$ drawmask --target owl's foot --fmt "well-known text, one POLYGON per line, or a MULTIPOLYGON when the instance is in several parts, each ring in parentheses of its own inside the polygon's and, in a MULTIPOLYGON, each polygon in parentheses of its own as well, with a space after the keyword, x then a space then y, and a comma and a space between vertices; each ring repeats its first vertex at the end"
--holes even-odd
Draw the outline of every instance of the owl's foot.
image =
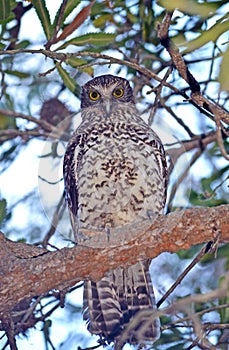
POLYGON ((147 213, 147 217, 149 220, 151 224, 157 217, 159 215, 154 212, 155 211, 149 210, 147 210, 146 215, 147 213))

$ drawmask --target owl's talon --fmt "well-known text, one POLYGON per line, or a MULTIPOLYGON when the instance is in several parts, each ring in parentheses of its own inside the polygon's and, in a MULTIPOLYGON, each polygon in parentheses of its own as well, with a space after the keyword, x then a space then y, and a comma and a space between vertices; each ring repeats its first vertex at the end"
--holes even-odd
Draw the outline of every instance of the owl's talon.
POLYGON ((111 235, 110 227, 108 226, 106 226, 105 229, 107 237, 107 241, 110 242, 110 233, 111 235))

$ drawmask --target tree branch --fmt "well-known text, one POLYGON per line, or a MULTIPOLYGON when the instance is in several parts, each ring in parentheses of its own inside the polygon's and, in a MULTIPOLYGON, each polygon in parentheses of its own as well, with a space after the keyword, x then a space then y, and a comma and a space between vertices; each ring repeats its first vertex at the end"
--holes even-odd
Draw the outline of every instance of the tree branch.
POLYGON ((162 45, 166 48, 171 58, 174 65, 178 71, 180 75, 188 84, 191 90, 191 98, 193 102, 202 108, 210 112, 214 116, 215 120, 222 120, 224 123, 229 124, 229 116, 228 112, 223 109, 223 108, 212 102, 208 99, 204 97, 200 91, 200 85, 198 82, 189 70, 183 58, 178 49, 169 37, 168 33, 172 16, 173 13, 167 12, 164 17, 162 23, 158 25, 157 32, 158 30, 158 36, 160 40, 162 45))
POLYGON ((229 242, 229 204, 213 208, 195 208, 174 212, 165 216, 158 216, 150 226, 147 222, 140 222, 133 225, 127 225, 121 230, 111 234, 110 240, 108 243, 106 234, 95 232, 87 232, 90 237, 89 243, 97 248, 81 245, 71 248, 65 248, 51 253, 45 249, 22 243, 13 242, 0 235, 0 274, 1 278, 0 291, 0 314, 7 312, 15 305, 25 298, 32 298, 54 288, 61 289, 71 286, 81 280, 87 279, 98 280, 108 271, 122 265, 130 265, 136 263, 139 259, 154 258, 162 252, 175 252, 181 249, 187 249, 192 245, 210 241, 229 242))
POLYGON ((41 130, 37 129, 37 128, 30 130, 22 130, 14 129, 4 130, 0 130, 0 140, 1 138, 4 142, 4 136, 6 140, 9 139, 19 136, 23 138, 28 139, 31 137, 41 137, 54 139, 68 141, 69 139, 69 135, 63 132, 63 130, 57 126, 55 126, 44 120, 33 117, 34 116, 27 115, 10 110, 0 109, 0 115, 7 116, 14 118, 20 118, 34 123, 38 125, 41 129, 41 130))
POLYGON ((172 57, 173 62, 184 80, 186 80, 191 88, 192 93, 191 98, 184 92, 178 89, 172 84, 165 81, 150 70, 132 61, 121 59, 104 54, 96 52, 83 51, 71 53, 65 53, 42 49, 28 49, 6 50, 0 50, 0 55, 12 55, 28 53, 29 54, 41 54, 49 58, 59 62, 59 64, 73 57, 90 57, 96 60, 95 65, 100 64, 108 65, 113 64, 118 64, 130 67, 136 70, 142 74, 161 83, 165 86, 169 88, 174 92, 182 96, 204 114, 212 119, 215 112, 217 112, 221 120, 227 124, 229 124, 229 113, 219 106, 204 98, 202 94, 198 91, 196 81, 192 75, 187 69, 182 57, 177 49, 176 51, 174 46, 168 46, 172 43, 168 36, 168 25, 170 21, 171 14, 168 13, 165 17, 164 21, 158 28, 158 35, 162 42, 163 46, 170 49, 169 53, 172 57))

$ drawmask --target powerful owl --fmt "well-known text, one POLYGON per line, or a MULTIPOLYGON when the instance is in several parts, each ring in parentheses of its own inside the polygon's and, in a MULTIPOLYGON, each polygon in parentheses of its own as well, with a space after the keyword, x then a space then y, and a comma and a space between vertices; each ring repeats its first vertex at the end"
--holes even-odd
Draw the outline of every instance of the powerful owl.
MULTIPOLYGON (((164 148, 158 136, 143 120, 137 111, 132 90, 127 80, 113 75, 102 75, 91 80, 82 87, 81 100, 81 110, 82 122, 73 135, 67 147, 64 160, 64 174, 65 188, 72 226, 77 242, 86 245, 90 238, 82 234, 85 229, 95 232, 104 231, 109 245, 109 236, 113 229, 121 228, 126 224, 133 224, 137 221, 143 219, 151 221, 154 216, 163 212, 166 196, 167 173, 164 148)), ((121 266, 114 270, 107 273, 99 282, 85 281, 84 286, 84 318, 88 323, 89 332, 100 336, 100 340, 103 344, 113 342, 116 349, 121 349, 126 342, 133 344, 143 344, 155 341, 159 337, 160 331, 159 319, 155 317, 149 318, 149 311, 155 312, 155 298, 149 272, 150 260, 143 260, 130 267, 121 266), (147 315, 141 310, 148 310, 147 315)))

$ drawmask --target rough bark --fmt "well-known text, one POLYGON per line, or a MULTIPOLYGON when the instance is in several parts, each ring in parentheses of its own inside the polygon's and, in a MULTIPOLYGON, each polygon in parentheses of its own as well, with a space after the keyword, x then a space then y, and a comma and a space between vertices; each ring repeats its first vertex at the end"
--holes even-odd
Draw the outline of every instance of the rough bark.
POLYGON ((153 258, 163 252, 175 252, 181 249, 187 249, 193 245, 211 241, 225 243, 229 242, 229 204, 213 208, 195 208, 184 210, 179 210, 165 216, 158 216, 150 226, 147 222, 137 223, 134 227, 126 226, 124 232, 117 232, 108 243, 106 235, 101 234, 97 242, 92 242, 95 248, 79 245, 72 248, 64 248, 54 252, 50 252, 45 249, 22 243, 13 242, 0 235, 0 315, 9 312, 11 308, 25 298, 37 296, 54 288, 61 289, 71 286, 81 280, 88 279, 97 280, 103 276, 105 272, 121 265, 130 265, 141 259, 148 257, 153 258))

